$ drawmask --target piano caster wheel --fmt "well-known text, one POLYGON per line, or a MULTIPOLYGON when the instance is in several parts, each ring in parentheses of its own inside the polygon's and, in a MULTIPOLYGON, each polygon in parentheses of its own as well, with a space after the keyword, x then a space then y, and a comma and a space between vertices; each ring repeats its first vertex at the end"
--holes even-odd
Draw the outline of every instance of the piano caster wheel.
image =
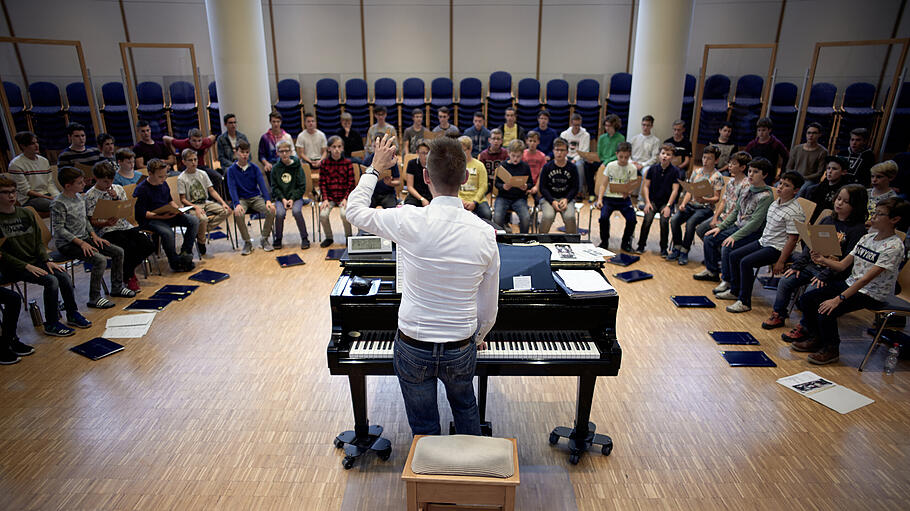
POLYGON ((342 465, 345 470, 349 470, 353 467, 355 459, 355 458, 347 456, 342 460, 342 465))
POLYGON ((572 454, 569 458, 569 462, 574 465, 578 464, 580 460, 580 456, 576 454, 572 454))
POLYGON ((336 449, 340 449, 344 447, 344 442, 336 438, 333 442, 334 446, 336 449))
POLYGON ((558 443, 560 436, 555 433, 551 433, 549 436, 549 444, 554 445, 558 443))
POLYGON ((386 449, 384 450, 378 451, 377 454, 378 458, 383 461, 387 461, 390 459, 391 453, 391 449, 386 449))
POLYGON ((613 447, 612 443, 608 444, 603 445, 601 451, 604 456, 608 456, 611 454, 613 447))

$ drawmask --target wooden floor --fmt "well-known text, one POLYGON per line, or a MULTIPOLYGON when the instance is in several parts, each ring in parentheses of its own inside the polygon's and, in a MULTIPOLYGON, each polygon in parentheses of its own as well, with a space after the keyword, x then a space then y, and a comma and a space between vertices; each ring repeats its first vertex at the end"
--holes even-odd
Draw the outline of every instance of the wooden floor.
MULTIPOLYGON (((353 425, 346 379, 328 375, 325 352, 330 330, 329 292, 340 271, 337 261, 323 261, 325 249, 297 250, 294 223, 288 219, 284 253, 299 252, 307 265, 281 270, 272 255, 258 250, 244 258, 224 240, 213 242, 203 267, 230 273, 232 278, 213 286, 204 285, 197 293, 160 313, 146 338, 122 341, 127 350, 95 363, 68 351, 70 347, 101 334, 105 320, 120 310, 85 313, 96 325, 72 338, 52 338, 37 334, 24 313, 19 320, 20 337, 38 350, 17 365, 0 367, 0 509, 307 509, 402 509, 405 486, 397 479, 411 438, 395 378, 370 378, 370 422, 382 425, 395 450, 389 463, 370 458, 346 472, 341 466, 342 453, 331 446, 334 435, 353 425)), ((609 458, 593 451, 576 466, 569 465, 565 444, 549 446, 546 437, 555 425, 572 425, 575 391, 573 378, 502 378, 491 380, 489 408, 496 436, 517 437, 522 467, 538 467, 569 474, 561 495, 524 478, 518 490, 521 509, 564 509, 573 501, 579 509, 905 509, 910 497, 910 377, 904 362, 894 376, 882 376, 883 349, 877 352, 864 374, 856 370, 870 339, 863 332, 872 315, 858 312, 845 321, 842 363, 827 367, 812 367, 778 338, 782 330, 764 331, 758 325, 769 313, 771 294, 757 291, 752 313, 733 315, 722 310, 678 310, 668 301, 671 294, 710 294, 711 285, 690 279, 701 266, 693 262, 683 269, 648 252, 635 267, 654 273, 655 279, 632 284, 615 283, 621 297, 617 328, 624 360, 618 378, 599 378, 592 415, 599 432, 611 434, 616 446, 609 458), (808 369, 874 399, 876 403, 843 416, 775 383, 775 379, 808 369), (748 329, 779 367, 730 369, 706 332, 716 329, 748 329)), ((166 283, 187 283, 186 274, 142 279, 143 295, 166 283)), ((89 274, 79 272, 77 282, 78 301, 85 303, 89 274)), ((654 223, 649 249, 655 250, 658 225, 654 223)), ((614 220, 614 247, 623 224, 614 220)), ((29 286, 30 297, 39 297, 39 287, 29 286)), ((442 400, 443 420, 451 416, 442 400)), ((701 262, 700 247, 692 258, 701 262)))

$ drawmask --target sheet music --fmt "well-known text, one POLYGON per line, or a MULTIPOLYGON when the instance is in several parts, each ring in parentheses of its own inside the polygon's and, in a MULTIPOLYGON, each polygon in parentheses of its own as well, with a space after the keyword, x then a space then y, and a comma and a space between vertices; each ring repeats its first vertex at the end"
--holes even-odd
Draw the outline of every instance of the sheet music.
POLYGON ((141 326, 150 325, 155 318, 157 312, 145 312, 147 313, 128 314, 111 317, 106 322, 106 327, 141 326))
POLYGON ((577 270, 561 269, 556 272, 568 288, 575 292, 592 292, 615 291, 614 287, 608 283, 600 273, 594 270, 577 270))
POLYGON ((800 373, 778 379, 778 383, 836 411, 840 413, 845 414, 874 402, 875 401, 854 391, 821 377, 810 371, 805 371, 800 373))

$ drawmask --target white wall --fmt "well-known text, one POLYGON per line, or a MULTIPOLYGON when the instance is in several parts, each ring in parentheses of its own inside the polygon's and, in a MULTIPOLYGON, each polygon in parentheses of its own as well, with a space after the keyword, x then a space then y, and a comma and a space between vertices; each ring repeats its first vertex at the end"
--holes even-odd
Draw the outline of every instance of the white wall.
MULTIPOLYGON (((341 81, 363 75, 359 0, 273 0, 280 77, 302 80, 304 102, 311 103, 316 80, 326 75, 341 81)), ((607 82, 612 73, 625 71, 632 0, 544 0, 540 72, 540 81, 563 77, 571 82, 590 77, 607 82)), ((429 80, 449 74, 449 0, 364 0, 368 83, 385 76, 401 81, 410 75, 429 80)), ((453 15, 454 38, 453 57, 455 79, 478 76, 485 84, 491 71, 510 70, 515 84, 523 77, 534 77, 537 61, 538 0, 454 0, 453 15)), ((778 79, 801 83, 816 41, 889 38, 900 0, 788 0, 777 63, 778 79)), ((117 0, 34 0, 6 2, 18 37, 80 39, 96 88, 106 81, 119 80, 122 66, 118 44, 124 37, 117 0)), ((697 76, 705 43, 773 43, 781 0, 696 0, 685 70, 697 76)), ((186 42, 195 44, 197 63, 206 85, 213 75, 203 0, 124 0, 131 38, 136 42, 186 42)), ((884 53, 881 49, 826 50, 819 67, 819 80, 833 81, 840 87, 858 79, 877 82, 884 53)), ((51 79, 63 85, 79 76, 70 50, 22 47, 30 79, 51 79)), ((136 63, 141 77, 169 81, 189 74, 189 63, 184 52, 136 50, 136 63)), ((722 72, 734 79, 745 73, 766 73, 768 51, 712 52, 708 73, 722 72)), ((0 45, 0 72, 14 81, 19 70, 8 45, 0 45)), ((910 36, 910 13, 905 13, 898 36, 910 36)), ((267 0, 262 0, 266 37, 270 37, 267 0)), ((273 72, 271 41, 267 42, 269 70, 273 72)), ((7 36, 4 19, 0 32, 7 36)))

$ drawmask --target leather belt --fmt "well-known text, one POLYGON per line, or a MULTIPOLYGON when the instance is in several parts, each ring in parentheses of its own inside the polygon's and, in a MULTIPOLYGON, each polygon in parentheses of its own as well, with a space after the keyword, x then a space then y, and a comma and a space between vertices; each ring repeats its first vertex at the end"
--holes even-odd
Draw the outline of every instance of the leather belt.
POLYGON ((399 339, 406 344, 412 347, 428 351, 433 351, 436 346, 442 345, 444 350, 458 349, 463 347, 473 341, 473 337, 462 340, 442 343, 436 343, 421 341, 412 338, 403 333, 400 329, 397 333, 399 339))

